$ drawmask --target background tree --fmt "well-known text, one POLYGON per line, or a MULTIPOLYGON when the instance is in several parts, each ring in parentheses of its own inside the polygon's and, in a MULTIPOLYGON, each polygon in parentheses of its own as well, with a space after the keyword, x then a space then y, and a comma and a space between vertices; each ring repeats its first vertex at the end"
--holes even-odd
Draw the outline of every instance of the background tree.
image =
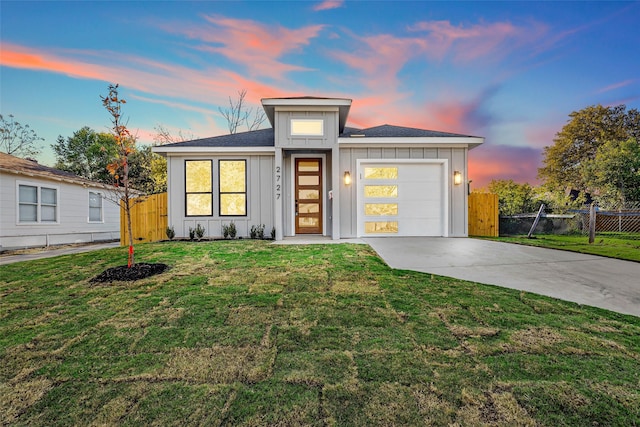
POLYGON ((640 145, 635 139, 631 138, 625 141, 608 141, 598 147, 595 157, 584 162, 582 167, 583 179, 588 190, 601 206, 609 206, 613 207, 628 202, 640 202, 640 145))
POLYGON ((488 184, 488 189, 490 193, 498 194, 499 200, 499 214, 507 216, 524 213, 530 213, 538 210, 541 202, 537 199, 535 190, 527 183, 521 184, 517 183, 512 180, 493 180, 488 184))
POLYGON ((104 97, 100 97, 105 108, 109 113, 111 117, 112 127, 112 133, 116 143, 116 154, 114 160, 107 165, 107 170, 114 178, 117 186, 121 186, 122 190, 118 192, 121 207, 124 211, 127 224, 129 245, 128 267, 134 266, 134 257, 133 234, 131 224, 132 190, 129 175, 129 161, 131 156, 136 150, 136 139, 131 133, 123 122, 121 109, 123 105, 126 104, 126 100, 119 97, 118 89, 119 85, 110 84, 108 87, 108 94, 104 97))
POLYGON ((29 125, 23 125, 14 120, 14 116, 10 115, 6 118, 0 113, 0 151, 4 152, 11 155, 19 157, 26 157, 35 156, 40 153, 39 145, 39 141, 44 141, 44 139, 38 136, 35 131, 30 128, 29 125))
POLYGON ((247 91, 244 89, 238 92, 238 99, 234 102, 229 95, 229 107, 225 108, 219 107, 219 111, 226 120, 231 134, 235 134, 244 123, 247 131, 257 130, 266 118, 264 111, 259 108, 247 107, 245 103, 245 99, 247 91))
POLYGON ((113 162, 116 155, 116 141, 113 135, 106 133, 98 133, 86 126, 75 132, 71 137, 66 138, 59 136, 56 142, 52 147, 56 155, 56 161, 55 168, 70 172, 88 179, 109 184, 113 181, 111 176, 107 170, 107 165, 113 162))
MULTIPOLYGON (((153 181, 154 193, 158 193, 167 191, 167 162, 165 157, 151 152, 150 159, 150 174, 153 181)), ((174 135, 166 128, 163 125, 159 124, 155 127, 156 133, 154 136, 154 145, 163 145, 197 139, 191 132, 185 132, 182 130, 178 130, 178 134, 174 135)))
POLYGON ((640 142, 640 113, 635 108, 627 111, 625 105, 620 105, 613 107, 605 107, 601 105, 588 107, 570 114, 570 119, 554 139, 554 144, 544 148, 543 167, 539 169, 538 175, 550 189, 563 191, 567 188, 584 191, 587 186, 584 180, 584 175, 581 169, 585 162, 595 158, 598 148, 608 141, 616 142, 625 141, 632 138, 640 142))

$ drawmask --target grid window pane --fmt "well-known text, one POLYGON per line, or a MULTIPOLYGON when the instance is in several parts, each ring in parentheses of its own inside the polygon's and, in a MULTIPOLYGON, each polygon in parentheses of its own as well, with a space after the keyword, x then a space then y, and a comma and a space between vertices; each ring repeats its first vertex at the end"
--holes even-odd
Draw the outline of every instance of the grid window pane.
POLYGON ((42 203, 48 205, 56 205, 57 203, 57 190, 55 189, 45 188, 41 188, 41 195, 42 203))
POLYGON ((398 179, 398 167, 364 167, 364 179, 398 179))
POLYGON ((231 193, 227 194, 220 194, 220 215, 238 216, 242 216, 246 215, 246 194, 238 194, 231 193))
POLYGON ((398 233, 398 222, 394 221, 379 221, 375 222, 365 222, 365 233, 368 234, 391 233, 398 233))
POLYGON ((220 161, 220 193, 237 192, 245 192, 246 172, 245 174, 246 162, 243 160, 239 161, 220 161))
POLYGON ((54 222, 57 220, 56 215, 56 207, 54 206, 42 205, 41 208, 41 221, 46 222, 54 222))
POLYGON ((398 197, 398 187, 395 185, 365 185, 364 189, 364 193, 365 197, 372 198, 394 198, 398 197))
POLYGON ((37 187, 24 185, 19 185, 19 203, 38 203, 37 192, 37 187))
POLYGON ((185 166, 186 174, 186 193, 195 192, 212 192, 212 169, 210 160, 206 160, 204 161, 187 161, 185 166))
POLYGON ((212 215, 212 194, 186 194, 186 216, 208 216, 212 215))
POLYGON ((398 204, 394 203, 365 203, 365 215, 370 216, 393 216, 398 215, 398 204))
POLYGON ((37 205, 35 205, 27 204, 29 205, 21 204, 19 206, 19 222, 37 222, 37 205))

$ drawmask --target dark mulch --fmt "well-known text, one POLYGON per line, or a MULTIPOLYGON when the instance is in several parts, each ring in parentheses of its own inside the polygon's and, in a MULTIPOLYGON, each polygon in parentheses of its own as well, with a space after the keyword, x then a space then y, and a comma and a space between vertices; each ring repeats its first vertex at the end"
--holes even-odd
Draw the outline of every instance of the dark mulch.
POLYGON ((110 268, 99 275, 90 280, 93 282, 97 282, 102 283, 116 281, 133 281, 143 279, 163 272, 169 268, 166 264, 158 263, 153 264, 149 263, 138 263, 129 268, 126 265, 110 268))

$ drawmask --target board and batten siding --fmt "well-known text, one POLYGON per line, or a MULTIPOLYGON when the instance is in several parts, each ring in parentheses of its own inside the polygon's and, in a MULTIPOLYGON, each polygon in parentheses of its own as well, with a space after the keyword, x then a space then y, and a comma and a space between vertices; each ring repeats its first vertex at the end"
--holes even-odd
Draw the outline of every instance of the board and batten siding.
POLYGON ((357 194, 358 188, 356 184, 357 160, 395 159, 399 160, 408 159, 438 159, 447 160, 448 166, 448 193, 449 207, 448 211, 449 237, 467 237, 467 212, 468 208, 467 193, 467 148, 404 147, 376 147, 340 148, 339 158, 340 171, 349 171, 354 179, 351 185, 347 186, 341 181, 340 196, 340 238, 352 238, 357 236, 357 194), (459 185, 453 185, 453 171, 461 171, 463 178, 463 183, 459 185))
POLYGON ((0 250, 77 243, 85 243, 99 241, 119 240, 120 234, 120 207, 107 199, 103 199, 103 222, 89 222, 89 191, 96 192, 108 195, 108 191, 102 188, 98 188, 54 180, 6 173, 0 173, 0 250), (18 223, 18 202, 17 197, 19 184, 53 188, 57 189, 58 219, 57 223, 18 223))
POLYGON ((275 138, 275 146, 287 149, 301 148, 306 149, 329 149, 338 144, 338 108, 327 108, 326 111, 278 111, 276 115, 275 138), (291 136, 291 119, 300 119, 323 120, 323 136, 291 136))
POLYGON ((264 231, 266 236, 270 235, 274 222, 274 155, 236 154, 210 155, 169 156, 167 165, 168 175, 168 225, 173 226, 177 237, 184 238, 189 236, 189 228, 195 228, 199 224, 205 228, 205 238, 218 238, 223 236, 222 226, 229 224, 233 221, 237 229, 237 237, 248 237, 252 226, 265 225, 264 231), (219 185, 218 160, 246 160, 247 210, 247 216, 219 216, 219 185), (185 212, 186 208, 185 193, 185 160, 212 160, 213 216, 205 216, 187 217, 185 212))

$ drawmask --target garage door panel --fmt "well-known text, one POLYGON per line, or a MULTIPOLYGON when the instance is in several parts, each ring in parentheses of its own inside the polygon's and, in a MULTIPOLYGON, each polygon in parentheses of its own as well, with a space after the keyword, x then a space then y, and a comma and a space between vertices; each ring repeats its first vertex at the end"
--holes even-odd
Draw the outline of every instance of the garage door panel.
POLYGON ((405 163, 400 162, 388 163, 362 162, 360 172, 369 167, 368 179, 361 173, 359 192, 358 230, 360 235, 371 236, 377 235, 384 236, 445 236, 445 222, 443 205, 445 201, 444 166, 443 162, 405 163), (388 169, 381 169, 375 174, 371 173, 372 168, 397 168, 397 179, 381 173, 388 169), (397 186, 397 192, 390 193, 386 192, 371 191, 371 186, 397 186), (394 204, 394 209, 388 209, 388 204, 394 204))

